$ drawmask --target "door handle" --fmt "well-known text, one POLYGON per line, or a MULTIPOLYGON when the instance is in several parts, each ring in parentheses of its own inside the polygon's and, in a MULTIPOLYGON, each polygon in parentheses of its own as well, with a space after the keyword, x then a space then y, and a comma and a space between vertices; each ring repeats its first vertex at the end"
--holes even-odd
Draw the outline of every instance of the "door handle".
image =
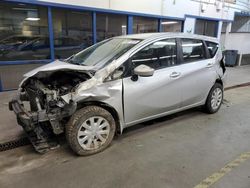
POLYGON ((213 65, 213 63, 208 63, 206 66, 206 68, 211 68, 213 65))
POLYGON ((179 72, 172 72, 170 75, 171 78, 176 78, 180 76, 182 74, 179 72))

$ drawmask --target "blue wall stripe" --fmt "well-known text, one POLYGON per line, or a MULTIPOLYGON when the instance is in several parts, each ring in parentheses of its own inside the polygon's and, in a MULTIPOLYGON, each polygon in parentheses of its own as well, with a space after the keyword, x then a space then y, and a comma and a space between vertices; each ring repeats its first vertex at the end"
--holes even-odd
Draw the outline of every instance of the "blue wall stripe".
POLYGON ((185 22, 183 20, 181 23, 181 32, 184 32, 184 26, 185 22))
POLYGON ((218 38, 216 37, 218 37, 219 25, 219 21, 217 21, 216 24, 215 28, 214 37, 218 38))
POLYGON ((162 19, 158 19, 158 32, 162 32, 162 25, 161 22, 162 24, 162 19))
POLYGON ((96 33, 97 35, 96 30, 96 12, 93 12, 92 15, 92 35, 93 43, 94 45, 97 41, 97 37, 96 33))
POLYGON ((201 19, 205 20, 216 21, 231 22, 235 21, 234 20, 230 20, 224 19, 215 18, 200 16, 186 14, 185 17, 186 20, 186 17, 193 18, 201 19))
POLYGON ((0 92, 4 91, 3 90, 2 82, 1 77, 0 75, 0 92))
POLYGON ((10 89, 3 89, 2 92, 5 92, 17 90, 19 88, 14 88, 10 89))
MULTIPOLYGON (((214 32, 213 37, 218 37, 219 23, 219 21, 215 20, 207 20, 210 21, 215 21, 216 23, 214 32)), ((195 21, 194 30, 193 34, 197 34, 195 32, 196 28, 197 24, 196 26, 197 22, 197 18, 195 18, 195 21)), ((198 20, 202 20, 206 21, 206 19, 201 19, 199 16, 198 20)))
POLYGON ((19 61, 2 61, 0 62, 0 66, 11 65, 18 65, 33 64, 46 64, 51 62, 53 60, 23 60, 19 61))
POLYGON ((129 15, 127 18, 127 34, 133 34, 133 16, 129 15))
POLYGON ((51 60, 53 61, 55 59, 54 44, 54 40, 53 25, 52 12, 51 7, 48 7, 48 20, 49 34, 50 44, 50 48, 51 60))
POLYGON ((250 17, 250 12, 235 12, 235 16, 243 16, 250 17))

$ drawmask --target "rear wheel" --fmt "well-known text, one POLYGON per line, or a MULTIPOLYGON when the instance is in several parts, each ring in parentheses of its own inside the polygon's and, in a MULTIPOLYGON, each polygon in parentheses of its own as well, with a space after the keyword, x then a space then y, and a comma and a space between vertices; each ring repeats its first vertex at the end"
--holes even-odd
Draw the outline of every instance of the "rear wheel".
POLYGON ((216 82, 210 91, 206 101, 205 108, 206 112, 211 114, 215 113, 220 109, 223 99, 223 88, 221 84, 217 83, 216 82))
POLYGON ((112 115, 106 110, 100 107, 96 106, 87 106, 77 111, 71 118, 69 122, 66 127, 66 137, 69 144, 72 149, 76 154, 81 155, 89 155, 97 153, 102 151, 108 147, 111 143, 113 139, 115 132, 115 121, 112 115))

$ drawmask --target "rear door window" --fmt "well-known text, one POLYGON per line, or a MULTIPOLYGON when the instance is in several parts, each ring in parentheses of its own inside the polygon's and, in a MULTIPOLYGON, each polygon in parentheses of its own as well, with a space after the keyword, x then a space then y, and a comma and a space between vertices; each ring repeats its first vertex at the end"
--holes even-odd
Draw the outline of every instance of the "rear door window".
POLYGON ((213 42, 205 41, 209 52, 210 58, 213 58, 215 55, 219 47, 219 44, 213 42))
POLYGON ((201 60, 206 59, 205 47, 204 46, 202 41, 201 40, 193 39, 181 39, 181 44, 183 55, 183 62, 186 63, 197 61, 201 60))

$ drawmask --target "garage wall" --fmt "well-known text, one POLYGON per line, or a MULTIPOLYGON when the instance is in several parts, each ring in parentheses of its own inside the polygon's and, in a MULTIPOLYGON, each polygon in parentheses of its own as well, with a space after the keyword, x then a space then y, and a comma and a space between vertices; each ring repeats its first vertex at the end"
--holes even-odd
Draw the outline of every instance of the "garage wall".
POLYGON ((108 9, 109 7, 109 0, 69 0, 71 1, 67 0, 38 0, 36 1, 47 2, 56 3, 67 4, 79 6, 85 6, 90 7, 103 8, 108 9))
POLYGON ((228 3, 223 3, 222 1, 214 0, 125 0, 121 1, 121 0, 70 0, 70 4, 68 0, 39 0, 37 1, 46 2, 57 3, 91 7, 117 10, 150 14, 177 17, 184 18, 186 14, 189 14, 199 16, 210 17, 220 19, 224 19, 233 20, 235 11, 248 10, 247 3, 250 3, 246 0, 241 0, 241 3, 236 4, 228 3))
POLYGON ((127 0, 110 0, 110 7, 108 8, 112 9, 124 11, 125 10, 133 12, 143 13, 152 14, 161 15, 162 0, 133 0, 135 1, 127 0))
POLYGON ((0 72, 1 86, 3 90, 8 90, 15 89, 17 88, 17 84, 21 82, 23 78, 23 74, 27 73, 29 71, 42 65, 43 64, 31 64, 29 65, 10 65, 0 66, 0 72))
MULTIPOLYGON (((48 49, 50 49, 49 54, 42 58, 34 64, 36 59, 29 57, 29 59, 13 58, 15 59, 2 60, 0 68, 0 90, 13 89, 17 87, 17 83, 21 81, 23 73, 24 73, 40 65, 41 62, 47 63, 51 61, 55 58, 60 58, 56 52, 58 47, 56 40, 58 32, 55 32, 53 37, 53 29, 61 32, 58 33, 63 33, 59 25, 63 25, 56 16, 55 9, 68 9, 69 15, 76 14, 80 17, 75 16, 77 21, 81 20, 81 17, 85 18, 84 23, 95 29, 85 29, 84 34, 80 34, 81 37, 85 35, 88 31, 87 40, 91 44, 104 39, 106 37, 120 35, 120 31, 125 34, 127 28, 135 33, 134 28, 144 28, 137 31, 137 33, 141 32, 175 31, 176 30, 188 33, 194 33, 197 24, 197 20, 210 20, 218 23, 217 33, 218 33, 217 37, 220 37, 222 21, 232 21, 236 11, 249 11, 249 0, 241 0, 239 4, 221 3, 228 0, 219 1, 217 0, 122 0, 48 0, 4 0, 7 2, 13 2, 17 4, 14 6, 33 6, 42 7, 46 13, 44 17, 48 17, 48 22, 43 23, 43 19, 39 20, 41 26, 51 25, 46 30, 51 29, 46 36, 44 36, 50 39, 48 49), (113 14, 113 21, 119 17, 123 17, 118 25, 115 29, 110 28, 107 19, 108 14, 111 20, 112 16, 109 14, 113 14), (161 24, 164 21, 177 22, 178 30, 173 26, 170 28, 169 24, 166 31, 161 24), (89 12, 89 18, 86 23, 86 13, 84 17, 82 13, 87 11, 89 12), (103 21, 103 17, 107 21, 103 21), (141 22, 137 21, 139 20, 144 20, 141 22), (119 33, 115 30, 119 29, 119 33), (105 28, 103 25, 105 22, 105 28)), ((238 40, 246 40, 246 36, 235 36, 230 43, 234 44, 238 40)), ((73 30, 80 26, 82 29, 81 22, 78 25, 73 22, 73 30)), ((249 46, 244 45, 240 51, 245 52, 245 48, 250 50, 249 46)), ((20 16, 17 16, 14 20, 20 20, 20 16)), ((19 27, 26 30, 27 30, 27 27, 19 27)), ((65 19, 65 15, 60 17, 65 19)), ((10 19, 8 15, 6 19, 10 19)), ((37 55, 37 50, 35 54, 37 55)))
MULTIPOLYGON (((222 43, 225 45, 225 49, 230 50, 237 50, 240 52, 238 53, 246 54, 250 54, 250 33, 231 33, 227 36, 227 40, 226 44, 222 43), (240 41, 245 41, 243 42, 238 42, 240 41)), ((222 34, 221 39, 222 42, 226 41, 225 40, 225 34, 222 34)))

